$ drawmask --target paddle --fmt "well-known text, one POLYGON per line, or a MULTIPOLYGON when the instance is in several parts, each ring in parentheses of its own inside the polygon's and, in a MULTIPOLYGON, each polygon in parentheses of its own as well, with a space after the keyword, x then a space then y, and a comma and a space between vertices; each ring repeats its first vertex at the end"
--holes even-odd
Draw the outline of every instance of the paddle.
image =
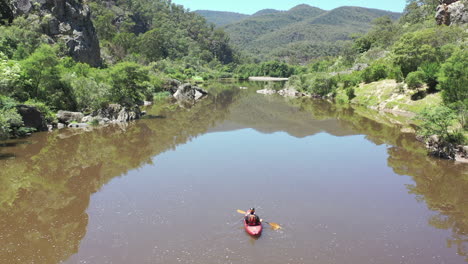
MULTIPOLYGON (((277 230, 282 228, 279 224, 271 222, 271 223, 266 221, 262 221, 264 220, 262 218, 261 221, 266 223, 267 224, 269 224, 272 228, 273 230, 277 230)), ((241 210, 238 209, 237 212, 244 215, 247 213, 245 211, 241 210)))

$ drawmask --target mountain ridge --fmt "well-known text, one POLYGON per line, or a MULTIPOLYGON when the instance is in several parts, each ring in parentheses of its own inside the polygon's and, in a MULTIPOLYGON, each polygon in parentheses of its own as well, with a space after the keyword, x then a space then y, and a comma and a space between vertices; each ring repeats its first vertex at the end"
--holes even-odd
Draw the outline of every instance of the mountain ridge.
POLYGON ((323 47, 327 52, 317 52, 317 56, 324 56, 337 55, 333 52, 338 52, 343 43, 339 41, 346 41, 351 40, 350 35, 358 33, 366 33, 371 27, 371 22, 378 17, 387 16, 396 21, 401 15, 400 13, 370 8, 351 6, 343 6, 328 11, 305 4, 300 4, 286 11, 281 11, 269 9, 265 9, 255 13, 256 15, 247 16, 235 22, 221 26, 230 36, 231 43, 250 54, 260 58, 261 60, 270 59, 288 60, 290 56, 277 56, 274 54, 284 54, 284 47, 296 47, 313 46, 320 49, 323 47), (330 44, 333 48, 328 47, 330 44))

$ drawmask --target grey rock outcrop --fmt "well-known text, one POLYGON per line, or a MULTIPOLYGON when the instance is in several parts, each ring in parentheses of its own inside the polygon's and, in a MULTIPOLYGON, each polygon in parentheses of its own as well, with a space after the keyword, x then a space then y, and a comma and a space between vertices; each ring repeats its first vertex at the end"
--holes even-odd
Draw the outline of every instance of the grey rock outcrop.
POLYGON ((118 104, 111 104, 107 107, 99 110, 95 112, 92 116, 100 122, 106 123, 109 122, 126 122, 138 119, 141 117, 141 110, 137 107, 124 107, 118 104))
POLYGON ((209 93, 203 89, 196 86, 194 86, 188 83, 187 83, 178 87, 177 91, 173 94, 173 97, 180 102, 193 102, 197 101, 201 99, 209 93))
POLYGON ((83 1, 77 0, 12 0, 11 3, 13 13, 15 18, 19 16, 27 16, 31 23, 38 23, 42 32, 50 37, 53 42, 61 42, 65 43, 68 49, 69 55, 77 61, 87 63, 92 66, 96 67, 101 65, 101 60, 99 42, 96 32, 91 20, 91 14, 89 6, 83 4, 83 1))
POLYGON ((294 98, 306 96, 304 93, 300 92, 295 89, 291 88, 286 88, 279 91, 278 92, 279 95, 286 97, 292 97, 294 98))
POLYGON ((38 131, 47 131, 48 127, 44 116, 36 107, 25 105, 17 105, 16 107, 18 112, 22 117, 23 122, 25 127, 35 128, 38 131))
POLYGON ((73 122, 79 123, 82 122, 83 117, 84 117, 83 113, 79 112, 74 112, 59 110, 56 116, 59 122, 67 125, 73 122))
POLYGON ((438 25, 446 24, 444 25, 460 25, 468 23, 468 0, 443 0, 436 10, 436 15, 435 17, 438 25))
POLYGON ((260 94, 269 95, 275 94, 276 92, 275 90, 271 89, 263 89, 261 90, 257 90, 256 92, 260 94))
POLYGON ((163 89, 166 91, 171 92, 169 93, 174 94, 176 93, 178 89, 182 84, 181 82, 175 79, 169 79, 171 80, 167 80, 165 84, 163 85, 163 89))

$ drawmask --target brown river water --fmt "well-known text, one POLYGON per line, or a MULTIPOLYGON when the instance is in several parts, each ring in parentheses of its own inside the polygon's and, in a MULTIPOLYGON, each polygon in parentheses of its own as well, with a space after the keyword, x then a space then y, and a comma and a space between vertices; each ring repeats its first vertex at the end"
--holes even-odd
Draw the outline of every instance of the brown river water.
POLYGON ((191 108, 177 108, 165 105, 148 108, 148 118, 124 125, 99 128, 83 133, 72 129, 36 134, 28 138, 0 143, 0 264, 53 264, 154 263, 167 264, 186 263, 209 264, 223 263, 288 264, 461 264, 468 263, 468 165, 430 158, 414 135, 401 133, 399 128, 377 123, 368 118, 378 114, 354 109, 338 107, 325 101, 306 99, 289 100, 278 96, 265 96, 254 93, 262 84, 247 83, 249 90, 239 90, 239 84, 215 84, 210 87, 212 95, 191 108), (266 226, 260 239, 253 239, 244 232, 241 217, 235 209, 246 210, 255 206, 258 214, 267 221, 279 223, 284 228, 275 231, 266 226))

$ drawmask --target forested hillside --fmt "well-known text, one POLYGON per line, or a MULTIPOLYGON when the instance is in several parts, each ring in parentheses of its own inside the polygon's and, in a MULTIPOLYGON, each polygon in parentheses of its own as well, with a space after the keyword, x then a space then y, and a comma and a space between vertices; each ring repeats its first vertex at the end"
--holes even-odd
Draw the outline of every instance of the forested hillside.
POLYGON ((174 4, 169 0, 134 0, 112 1, 90 0, 85 4, 78 0, 49 0, 40 2, 35 0, 13 1, 0 0, 2 9, 0 22, 0 137, 7 137, 11 135, 24 135, 38 128, 25 128, 17 106, 23 103, 41 110, 49 123, 54 122, 56 110, 84 111, 89 113, 113 103, 131 107, 146 100, 151 100, 156 93, 160 92, 166 79, 175 78, 184 81, 198 75, 207 78, 212 78, 223 72, 237 58, 229 43, 229 38, 223 30, 214 28, 202 17, 186 10, 182 6, 174 4))
POLYGON ((225 31, 230 34, 231 42, 242 50, 251 54, 259 55, 260 60, 269 60, 274 58, 293 63, 303 63, 318 57, 336 55, 347 44, 343 41, 351 40, 351 34, 367 32, 371 27, 371 21, 379 17, 388 16, 393 20, 397 19, 401 14, 379 10, 355 7, 342 7, 329 11, 323 10, 303 4, 295 7, 287 11, 267 12, 250 17, 224 27, 225 31))
POLYGON ((210 23, 212 23, 219 27, 237 22, 245 18, 249 17, 249 15, 248 15, 232 12, 214 11, 206 10, 197 10, 193 12, 196 13, 204 17, 210 23))

